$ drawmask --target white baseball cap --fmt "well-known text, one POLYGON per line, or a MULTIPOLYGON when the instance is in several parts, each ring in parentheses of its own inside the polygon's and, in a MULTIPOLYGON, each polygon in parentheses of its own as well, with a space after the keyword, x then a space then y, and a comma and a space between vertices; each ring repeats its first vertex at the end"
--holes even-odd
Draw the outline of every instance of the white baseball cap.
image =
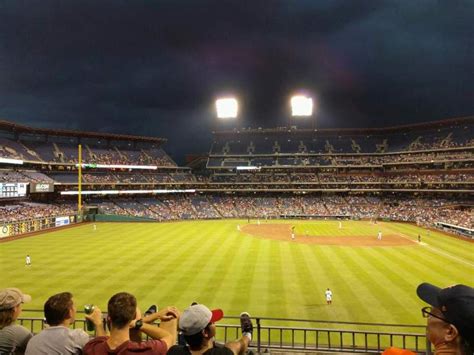
POLYGON ((205 329, 208 324, 216 322, 223 318, 224 315, 221 309, 210 310, 205 306, 201 304, 196 304, 185 309, 180 317, 179 322, 179 328, 184 335, 192 335, 196 334, 205 329))

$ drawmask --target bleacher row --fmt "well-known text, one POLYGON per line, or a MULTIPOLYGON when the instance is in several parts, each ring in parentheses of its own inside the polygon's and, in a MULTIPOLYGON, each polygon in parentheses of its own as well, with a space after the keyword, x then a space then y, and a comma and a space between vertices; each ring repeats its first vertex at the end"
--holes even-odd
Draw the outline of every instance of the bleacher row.
POLYGON ((285 129, 280 130, 270 129, 252 129, 218 133, 212 147, 211 154, 221 155, 272 154, 277 153, 284 154, 307 153, 325 154, 332 153, 380 153, 401 152, 450 148, 470 146, 474 145, 474 129, 472 123, 458 122, 451 125, 438 126, 406 127, 383 129, 349 130, 307 130, 285 129))
MULTIPOLYGON (((219 183, 292 183, 303 182, 324 184, 329 183, 414 183, 418 184, 431 183, 443 183, 447 184, 466 183, 474 183, 474 173, 463 173, 417 174, 409 173, 387 174, 345 174, 315 173, 281 173, 231 174, 214 174, 208 177, 202 176, 197 177, 189 172, 177 173, 101 172, 99 173, 86 173, 82 175, 82 182, 93 184, 131 184, 135 183, 146 184, 173 183, 179 182, 184 183, 206 182, 219 183)), ((56 172, 46 173, 24 170, 14 170, 2 169, 0 173, 0 182, 35 182, 77 184, 77 172, 56 172)))
MULTIPOLYGON (((176 167, 176 163, 160 148, 155 148, 151 146, 136 147, 115 145, 106 147, 101 147, 101 139, 90 140, 88 144, 84 144, 83 155, 84 162, 92 164, 151 165, 176 167)), ((4 158, 46 163, 53 163, 74 164, 78 164, 78 151, 76 142, 74 141, 68 143, 48 142, 41 142, 25 140, 16 140, 4 138, 0 138, 0 155, 4 158)))
POLYGON ((472 160, 473 154, 473 146, 469 146, 464 149, 458 149, 455 151, 432 151, 428 150, 413 152, 393 154, 367 155, 352 155, 345 153, 341 155, 334 153, 322 155, 301 154, 297 153, 293 154, 287 154, 285 158, 276 153, 258 157, 251 155, 235 155, 231 157, 224 155, 210 155, 208 162, 208 168, 214 168, 218 167, 231 168, 241 166, 252 166, 261 167, 270 166, 274 167, 283 166, 320 166, 324 167, 335 166, 379 166, 403 163, 438 162, 472 160))

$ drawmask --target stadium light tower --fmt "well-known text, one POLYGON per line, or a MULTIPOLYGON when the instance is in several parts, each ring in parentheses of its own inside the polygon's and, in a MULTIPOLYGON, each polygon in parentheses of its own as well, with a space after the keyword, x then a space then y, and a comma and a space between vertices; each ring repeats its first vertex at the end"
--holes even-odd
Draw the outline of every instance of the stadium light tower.
POLYGON ((232 97, 227 97, 225 98, 221 98, 216 100, 215 104, 216 104, 217 117, 225 119, 230 118, 236 118, 238 114, 238 100, 232 97))
POLYGON ((295 117, 305 117, 312 116, 313 112, 313 100, 312 98, 305 95, 296 95, 291 98, 290 104, 291 102, 292 116, 295 117))

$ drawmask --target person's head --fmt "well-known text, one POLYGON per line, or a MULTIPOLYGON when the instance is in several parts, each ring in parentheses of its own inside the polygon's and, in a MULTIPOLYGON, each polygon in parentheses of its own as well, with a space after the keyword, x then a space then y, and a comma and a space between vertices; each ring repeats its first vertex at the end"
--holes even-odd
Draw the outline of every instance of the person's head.
POLYGON ((179 320, 179 324, 178 326, 188 344, 192 350, 197 350, 204 346, 205 344, 215 336, 216 332, 215 322, 219 321, 223 316, 223 311, 219 309, 214 310, 210 310, 205 306, 201 304, 197 304, 189 307, 183 312, 179 320))
POLYGON ((31 295, 23 294, 20 289, 14 288, 0 289, 0 329, 10 325, 17 319, 21 312, 21 305, 31 301, 31 295))
POLYGON ((73 299, 73 295, 69 292, 62 292, 54 295, 49 298, 44 305, 44 312, 46 323, 52 326, 56 326, 62 323, 66 320, 69 320, 71 323, 75 321, 76 309, 73 299))
POLYGON ((112 296, 108 303, 108 319, 112 328, 121 329, 128 327, 130 322, 136 318, 137 306, 137 301, 134 295, 125 292, 121 292, 112 296))
POLYGON ((435 347, 446 346, 457 349, 463 353, 471 353, 474 349, 474 288, 464 285, 456 285, 442 289, 427 283, 421 283, 417 289, 417 293, 420 298, 431 306, 422 308, 423 316, 427 317, 427 336, 430 341, 435 347))

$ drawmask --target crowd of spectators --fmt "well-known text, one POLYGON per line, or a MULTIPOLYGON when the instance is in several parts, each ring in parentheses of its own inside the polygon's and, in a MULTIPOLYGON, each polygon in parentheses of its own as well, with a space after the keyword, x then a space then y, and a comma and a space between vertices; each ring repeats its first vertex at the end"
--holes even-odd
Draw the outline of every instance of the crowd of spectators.
POLYGON ((72 355, 99 355, 116 354, 181 355, 192 354, 237 355, 245 354, 252 339, 253 325, 249 313, 243 312, 240 316, 240 320, 242 336, 238 339, 221 345, 215 345, 216 323, 225 316, 221 309, 210 310, 204 305, 195 302, 181 313, 175 306, 162 307, 158 310, 157 305, 152 305, 143 315, 138 305, 136 297, 128 292, 120 292, 113 295, 108 301, 106 319, 98 307, 94 306, 90 313, 85 315, 85 320, 91 324, 86 328, 90 333, 76 326, 77 306, 71 292, 62 292, 50 296, 44 305, 44 321, 46 326, 37 334, 32 333, 32 329, 28 329, 16 323, 22 313, 22 304, 31 302, 32 297, 17 288, 0 288, 0 354, 33 355, 49 355, 53 354, 72 355), (181 334, 178 339, 178 328, 181 334))
POLYGON ((439 199, 414 198, 410 199, 370 197, 356 195, 352 196, 331 195, 315 196, 309 195, 269 197, 239 196, 174 195, 161 199, 155 198, 100 200, 93 201, 99 206, 103 213, 144 217, 159 220, 197 219, 220 218, 276 218, 288 216, 335 217, 372 219, 377 218, 413 222, 431 226, 438 222, 442 222, 457 225, 468 228, 474 228, 473 208, 466 204, 439 199), (461 209, 461 205, 468 206, 461 209))
POLYGON ((218 183, 295 183, 301 182, 306 183, 324 184, 339 183, 351 184, 356 183, 414 183, 418 184, 423 183, 442 183, 455 184, 459 182, 474 182, 474 173, 450 173, 428 174, 421 172, 418 174, 408 172, 406 173, 360 173, 356 174, 330 173, 297 173, 293 172, 287 173, 269 173, 259 173, 215 174, 210 176, 209 182, 218 183))
POLYGON ((42 203, 22 202, 24 203, 11 204, 4 206, 0 206, 0 222, 9 222, 41 218, 73 215, 77 212, 72 204, 48 204, 42 203))

